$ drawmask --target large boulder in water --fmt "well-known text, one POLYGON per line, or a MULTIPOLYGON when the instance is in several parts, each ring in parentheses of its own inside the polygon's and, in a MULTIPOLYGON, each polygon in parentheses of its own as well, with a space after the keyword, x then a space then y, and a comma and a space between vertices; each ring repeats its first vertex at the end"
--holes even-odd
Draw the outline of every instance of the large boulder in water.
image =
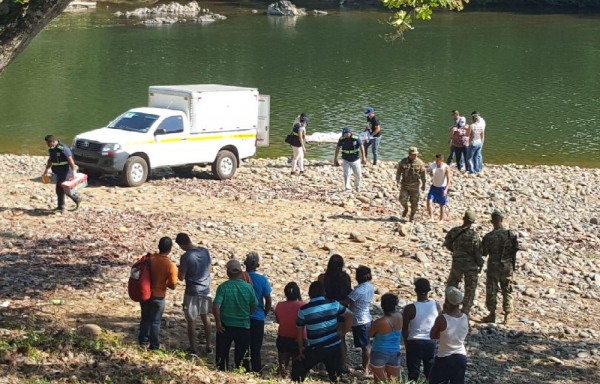
POLYGON ((271 4, 268 6, 267 13, 268 15, 279 16, 306 16, 306 11, 302 8, 298 8, 290 1, 285 0, 281 0, 271 4))

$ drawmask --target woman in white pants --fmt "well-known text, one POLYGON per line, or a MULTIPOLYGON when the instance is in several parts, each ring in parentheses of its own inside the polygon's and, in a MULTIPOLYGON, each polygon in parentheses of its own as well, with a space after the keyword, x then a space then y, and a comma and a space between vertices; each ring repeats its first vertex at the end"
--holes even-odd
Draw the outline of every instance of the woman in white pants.
POLYGON ((300 175, 304 175, 304 167, 303 163, 305 151, 305 141, 306 129, 307 117, 300 115, 299 122, 294 124, 292 132, 292 139, 291 144, 293 151, 292 167, 291 174, 295 175, 298 169, 300 171, 300 175))

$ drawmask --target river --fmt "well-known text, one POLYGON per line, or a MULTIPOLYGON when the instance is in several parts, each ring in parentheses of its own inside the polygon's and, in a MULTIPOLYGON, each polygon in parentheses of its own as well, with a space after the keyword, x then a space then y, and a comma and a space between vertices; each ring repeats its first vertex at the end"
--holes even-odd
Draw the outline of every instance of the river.
MULTIPOLYGON (((280 18, 251 13, 249 8, 218 6, 214 10, 229 16, 228 20, 208 25, 184 24, 148 28, 111 17, 116 7, 80 14, 66 14, 53 21, 0 77, 0 153, 45 154, 44 135, 51 132, 69 143, 76 133, 100 127, 126 109, 146 105, 148 85, 216 83, 257 87, 263 93, 271 95, 271 147, 259 150, 259 157, 288 155, 291 151, 282 141, 296 115, 305 111, 310 117, 309 131, 339 131, 347 125, 360 129, 365 126, 364 108, 373 106, 384 130, 381 152, 383 160, 399 160, 410 146, 417 146, 428 160, 437 152, 448 153, 447 130, 451 124, 450 111, 457 108, 466 115, 477 109, 487 121, 484 161, 493 163, 554 164, 600 167, 600 15, 578 14, 536 14, 469 12, 436 14, 431 22, 419 23, 403 42, 389 43, 381 37, 390 30, 383 22, 388 14, 378 10, 352 11, 333 10, 325 17, 280 18)), ((332 158, 332 145, 309 145, 309 158, 332 158)))

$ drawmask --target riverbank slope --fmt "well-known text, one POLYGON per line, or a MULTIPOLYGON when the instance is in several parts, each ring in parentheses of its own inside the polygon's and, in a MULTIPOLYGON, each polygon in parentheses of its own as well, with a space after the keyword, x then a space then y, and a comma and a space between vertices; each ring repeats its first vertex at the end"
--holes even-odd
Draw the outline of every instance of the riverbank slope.
MULTIPOLYGON (((399 216, 394 162, 364 169, 364 193, 352 196, 341 192, 341 169, 324 162, 309 162, 307 177, 290 177, 286 159, 254 159, 243 165, 233 180, 218 182, 198 168, 193 178, 179 179, 165 171, 139 188, 120 188, 112 177, 95 181, 84 191, 85 203, 80 211, 50 216, 47 210, 55 205, 53 187, 36 181, 45 164, 45 157, 1 155, 0 176, 3 200, 0 207, 0 303, 7 306, 0 308, 0 369, 7 372, 8 382, 27 382, 37 379, 59 382, 95 381, 130 382, 258 382, 258 378, 218 374, 210 370, 214 355, 190 360, 174 350, 188 348, 181 305, 183 285, 169 293, 161 335, 166 353, 148 353, 135 348, 139 308, 125 294, 130 264, 146 251, 152 251, 161 236, 185 232, 212 251, 214 270, 213 291, 225 277, 224 265, 230 257, 242 258, 251 249, 261 254, 261 271, 271 280, 275 303, 283 297, 283 286, 290 281, 297 281, 306 299, 307 286, 324 270, 331 251, 344 256, 350 274, 362 263, 373 268, 377 304, 382 293, 396 292, 404 303, 413 301, 412 280, 423 275, 432 281, 434 299, 441 300, 451 257, 441 246, 446 230, 461 223, 462 214, 468 206, 477 212, 477 224, 482 234, 490 230, 489 214, 495 207, 507 213, 506 223, 517 233, 523 250, 519 253, 515 278, 515 317, 509 325, 489 325, 474 323, 469 341, 469 383, 594 383, 600 372, 600 332, 591 320, 600 316, 600 204, 597 197, 600 170, 572 167, 486 166, 483 176, 473 177, 457 173, 450 194, 450 219, 443 223, 427 222, 423 201, 416 224, 405 223, 399 216), (91 322, 106 331, 99 342, 89 344, 69 333, 91 322), (65 300, 64 305, 52 305, 49 299, 65 300)), ((263 379, 273 378, 276 325, 269 323, 263 355, 267 366, 263 379)), ((481 276, 472 318, 476 321, 486 314, 484 280, 481 276)), ((361 358, 358 351, 350 350, 353 364, 361 358)), ((176 249, 172 256, 177 263, 181 252, 176 249)))

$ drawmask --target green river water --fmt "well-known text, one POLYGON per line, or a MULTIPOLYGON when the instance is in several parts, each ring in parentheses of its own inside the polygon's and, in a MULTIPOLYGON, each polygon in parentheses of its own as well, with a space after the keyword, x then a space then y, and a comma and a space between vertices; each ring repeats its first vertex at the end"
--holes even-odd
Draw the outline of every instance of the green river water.
MULTIPOLYGON (((401 42, 388 43, 381 36, 390 31, 383 22, 387 14, 380 11, 334 11, 323 17, 280 18, 251 13, 249 9, 221 6, 214 9, 230 18, 210 25, 186 24, 155 27, 140 26, 109 16, 118 8, 100 9, 95 12, 61 16, 45 29, 0 77, 0 153, 45 154, 44 134, 52 133, 69 143, 76 133, 100 127, 128 108, 146 105, 148 85, 207 83, 252 86, 271 96, 271 147, 259 150, 261 158, 291 154, 283 141, 295 116, 304 111, 311 117, 309 131, 339 131, 345 124, 358 128, 365 127, 364 108, 374 106, 383 128, 381 155, 384 160, 399 160, 410 146, 417 146, 427 159, 437 152, 448 153, 447 128, 451 125, 450 111, 455 108, 466 114, 477 109, 487 121, 484 161, 493 163, 558 164, 599 167, 600 159, 600 15, 565 15, 465 12, 457 14, 436 14, 432 22, 422 23, 401 42)), ((332 145, 310 145, 308 158, 332 158, 332 145)))

